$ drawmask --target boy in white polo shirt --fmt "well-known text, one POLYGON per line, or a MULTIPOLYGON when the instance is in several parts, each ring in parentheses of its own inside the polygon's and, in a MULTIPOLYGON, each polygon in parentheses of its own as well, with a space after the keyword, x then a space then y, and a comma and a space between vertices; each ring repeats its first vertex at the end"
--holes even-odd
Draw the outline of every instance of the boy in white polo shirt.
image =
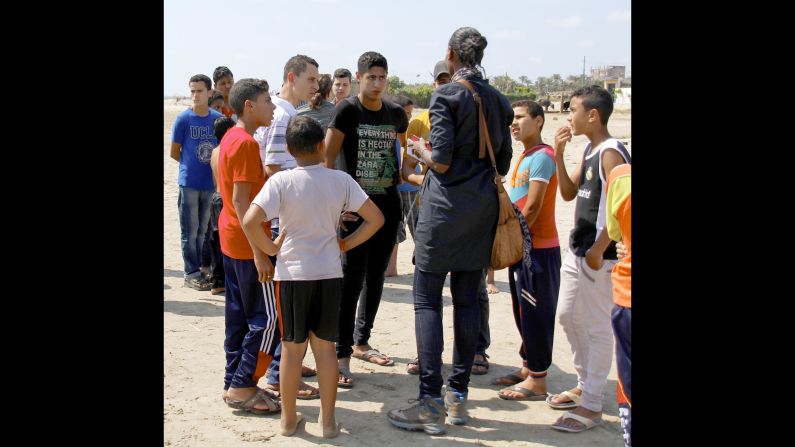
POLYGON ((316 360, 321 400, 321 423, 324 437, 333 437, 339 434, 334 412, 339 372, 335 348, 337 337, 340 299, 343 277, 340 252, 352 249, 370 238, 384 224, 383 214, 356 182, 345 172, 329 169, 322 165, 324 158, 323 133, 319 124, 310 117, 298 116, 291 120, 286 132, 287 148, 298 163, 296 168, 275 173, 254 199, 243 221, 244 230, 250 242, 263 250, 274 246, 260 225, 261 221, 279 217, 283 243, 278 254, 274 278, 279 284, 277 299, 283 346, 280 380, 282 403, 281 424, 283 436, 291 436, 303 417, 296 413, 296 399, 301 379, 301 362, 308 339, 316 360), (364 224, 343 240, 337 238, 340 214, 345 211, 356 212, 364 219, 364 224))
MULTIPOLYGON (((288 123, 297 113, 296 109, 300 103, 310 100, 319 87, 318 82, 319 78, 318 63, 311 57, 299 54, 292 57, 286 62, 283 72, 283 84, 276 94, 271 97, 273 102, 276 107, 271 125, 259 127, 253 136, 260 146, 260 156, 266 177, 271 177, 278 171, 296 168, 296 161, 287 149, 285 136, 288 123)), ((279 391, 279 367, 282 347, 278 346, 267 374, 267 389, 274 391, 279 391)), ((299 399, 313 399, 318 397, 318 390, 307 383, 302 383, 299 399)), ((279 219, 274 217, 271 221, 271 231, 273 240, 279 235, 279 219)), ((276 259, 271 257, 271 262, 275 265, 276 259)))

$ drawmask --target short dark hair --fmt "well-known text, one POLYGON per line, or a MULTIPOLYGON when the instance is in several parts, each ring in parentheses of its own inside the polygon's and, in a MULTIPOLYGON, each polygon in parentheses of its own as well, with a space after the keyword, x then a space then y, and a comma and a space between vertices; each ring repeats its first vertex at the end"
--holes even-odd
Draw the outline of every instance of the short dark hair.
POLYGON ((195 82, 203 82, 207 85, 207 89, 209 92, 212 88, 212 86, 211 81, 209 77, 203 74, 199 74, 192 76, 189 81, 189 84, 195 82))
POLYGON ((333 77, 336 78, 342 78, 346 77, 350 80, 352 80, 352 74, 348 69, 344 68, 339 68, 334 71, 333 77))
POLYGON ((606 126, 609 118, 613 110, 613 100, 611 94, 603 88, 597 85, 593 85, 580 88, 576 90, 572 93, 571 98, 578 97, 582 98, 582 104, 586 111, 595 109, 599 112, 601 124, 606 126))
POLYGON ((362 54, 358 60, 357 69, 359 73, 363 73, 367 71, 373 67, 383 67, 388 73, 388 68, 387 61, 385 57, 379 53, 371 51, 369 51, 362 54))
POLYGON ((481 35, 477 29, 470 27, 462 27, 455 31, 449 40, 448 45, 458 56, 462 64, 467 67, 474 68, 480 66, 483 56, 483 52, 487 45, 487 39, 481 35))
POLYGON ((400 95, 396 98, 395 102, 402 107, 404 107, 408 105, 412 105, 414 104, 412 100, 412 99, 405 95, 400 95))
POLYGON ((213 123, 214 129, 214 134, 219 144, 225 133, 236 124, 231 118, 224 115, 215 119, 213 123))
POLYGON ((538 131, 542 130, 545 123, 545 116, 543 108, 535 101, 527 100, 517 100, 519 101, 514 101, 511 105, 512 108, 521 107, 526 107, 529 113, 532 118, 535 118, 540 115, 543 119, 541 127, 538 131))
POLYGON ((317 145, 323 140, 324 136, 323 131, 319 123, 314 119, 305 115, 300 115, 291 119, 286 130, 286 139, 288 150, 293 156, 300 155, 307 155, 315 153, 318 150, 317 145))
POLYGON ((313 58, 303 55, 299 54, 290 58, 287 62, 284 67, 283 77, 283 81, 287 81, 288 73, 292 72, 296 76, 300 76, 305 69, 307 64, 311 64, 318 68, 320 67, 317 62, 313 58))
POLYGON ((208 100, 208 106, 212 105, 213 102, 219 99, 223 101, 224 99, 223 93, 218 90, 212 90, 212 92, 209 97, 208 100))
POLYGON ((259 96, 263 93, 267 93, 269 88, 268 82, 264 80, 249 78, 238 80, 230 90, 230 104, 239 118, 243 116, 245 100, 256 101, 259 96))
POLYGON ((213 73, 213 82, 216 83, 220 79, 225 76, 229 76, 233 78, 235 78, 234 77, 231 71, 228 67, 224 66, 218 66, 220 67, 216 67, 213 73))

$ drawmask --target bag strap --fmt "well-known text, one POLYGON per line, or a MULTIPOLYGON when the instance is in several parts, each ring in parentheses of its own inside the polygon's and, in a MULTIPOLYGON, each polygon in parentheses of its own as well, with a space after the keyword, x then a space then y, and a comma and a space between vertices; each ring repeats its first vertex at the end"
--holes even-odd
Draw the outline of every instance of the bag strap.
POLYGON ((472 94, 478 110, 479 120, 479 159, 483 159, 485 156, 485 150, 487 147, 490 157, 492 166, 495 172, 494 183, 499 193, 504 193, 505 191, 503 184, 496 179, 500 176, 496 166, 496 161, 489 133, 486 123, 483 111, 483 106, 480 95, 479 95, 470 82, 464 79, 459 79, 458 82, 465 86, 472 94))
POLYGON ((496 173, 496 162, 490 137, 484 116, 481 98, 470 82, 464 79, 459 79, 458 82, 465 86, 472 94, 478 110, 479 122, 479 159, 485 158, 485 150, 488 148, 490 158, 496 173))

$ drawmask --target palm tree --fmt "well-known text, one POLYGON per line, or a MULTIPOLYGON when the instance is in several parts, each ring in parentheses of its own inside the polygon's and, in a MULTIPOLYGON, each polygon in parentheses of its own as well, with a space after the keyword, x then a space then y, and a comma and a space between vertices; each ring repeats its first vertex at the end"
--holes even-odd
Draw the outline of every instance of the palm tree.
POLYGON ((563 86, 564 82, 560 74, 555 73, 551 76, 549 81, 550 83, 550 90, 555 91, 559 91, 563 89, 563 86))
POLYGON ((543 95, 547 93, 549 90, 549 80, 545 77, 541 76, 537 78, 536 82, 536 86, 539 92, 539 95, 543 95))

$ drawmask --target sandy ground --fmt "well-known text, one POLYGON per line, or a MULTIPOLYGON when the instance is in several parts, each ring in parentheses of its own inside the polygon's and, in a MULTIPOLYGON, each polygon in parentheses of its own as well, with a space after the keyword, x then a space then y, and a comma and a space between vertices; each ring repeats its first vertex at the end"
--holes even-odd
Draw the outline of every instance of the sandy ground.
MULTIPOLYGON (((411 290, 413 242, 410 234, 399 250, 398 277, 387 278, 382 300, 370 343, 396 360, 395 366, 383 367, 352 359, 351 366, 357 383, 349 390, 339 389, 336 415, 343 428, 340 436, 332 441, 322 438, 318 422, 319 400, 298 401, 298 410, 306 415, 307 422, 292 439, 278 436, 279 416, 258 416, 229 409, 221 400, 225 359, 223 350, 224 330, 224 297, 183 287, 180 233, 177 211, 177 182, 178 165, 169 155, 172 125, 176 115, 186 108, 185 103, 176 105, 171 98, 164 103, 164 446, 206 446, 267 444, 282 446, 329 445, 348 446, 460 445, 515 446, 621 446, 622 441, 616 401, 616 377, 615 362, 609 376, 604 401, 604 425, 579 434, 562 433, 548 427, 563 412, 549 408, 545 402, 517 402, 498 399, 498 387, 489 385, 493 378, 513 371, 522 363, 518 353, 520 339, 512 317, 506 270, 496 272, 496 282, 501 292, 490 296, 490 326, 492 343, 488 350, 491 366, 488 375, 472 376, 468 407, 472 418, 467 426, 447 425, 447 436, 432 437, 420 432, 410 432, 393 428, 386 418, 387 410, 406 406, 408 399, 417 397, 418 377, 405 373, 405 366, 416 354, 411 290)), ((568 342, 558 324, 555 331, 553 362, 548 378, 548 391, 559 392, 576 386, 576 375, 568 342)), ((574 202, 563 202, 558 194, 556 217, 564 257, 568 249, 568 236, 573 222, 574 202)), ((452 309, 449 287, 444 290, 444 374, 449 373, 452 357, 452 309)), ((608 126, 613 136, 631 144, 630 112, 618 110, 614 113, 608 126)), ((565 157, 569 171, 578 163, 588 139, 578 135, 568 146, 565 157)), ((545 142, 553 143, 555 130, 566 123, 566 114, 549 113, 542 135, 545 142)), ((314 358, 308 354, 304 364, 314 366, 314 358)), ((514 162, 522 146, 514 143, 514 162)))

